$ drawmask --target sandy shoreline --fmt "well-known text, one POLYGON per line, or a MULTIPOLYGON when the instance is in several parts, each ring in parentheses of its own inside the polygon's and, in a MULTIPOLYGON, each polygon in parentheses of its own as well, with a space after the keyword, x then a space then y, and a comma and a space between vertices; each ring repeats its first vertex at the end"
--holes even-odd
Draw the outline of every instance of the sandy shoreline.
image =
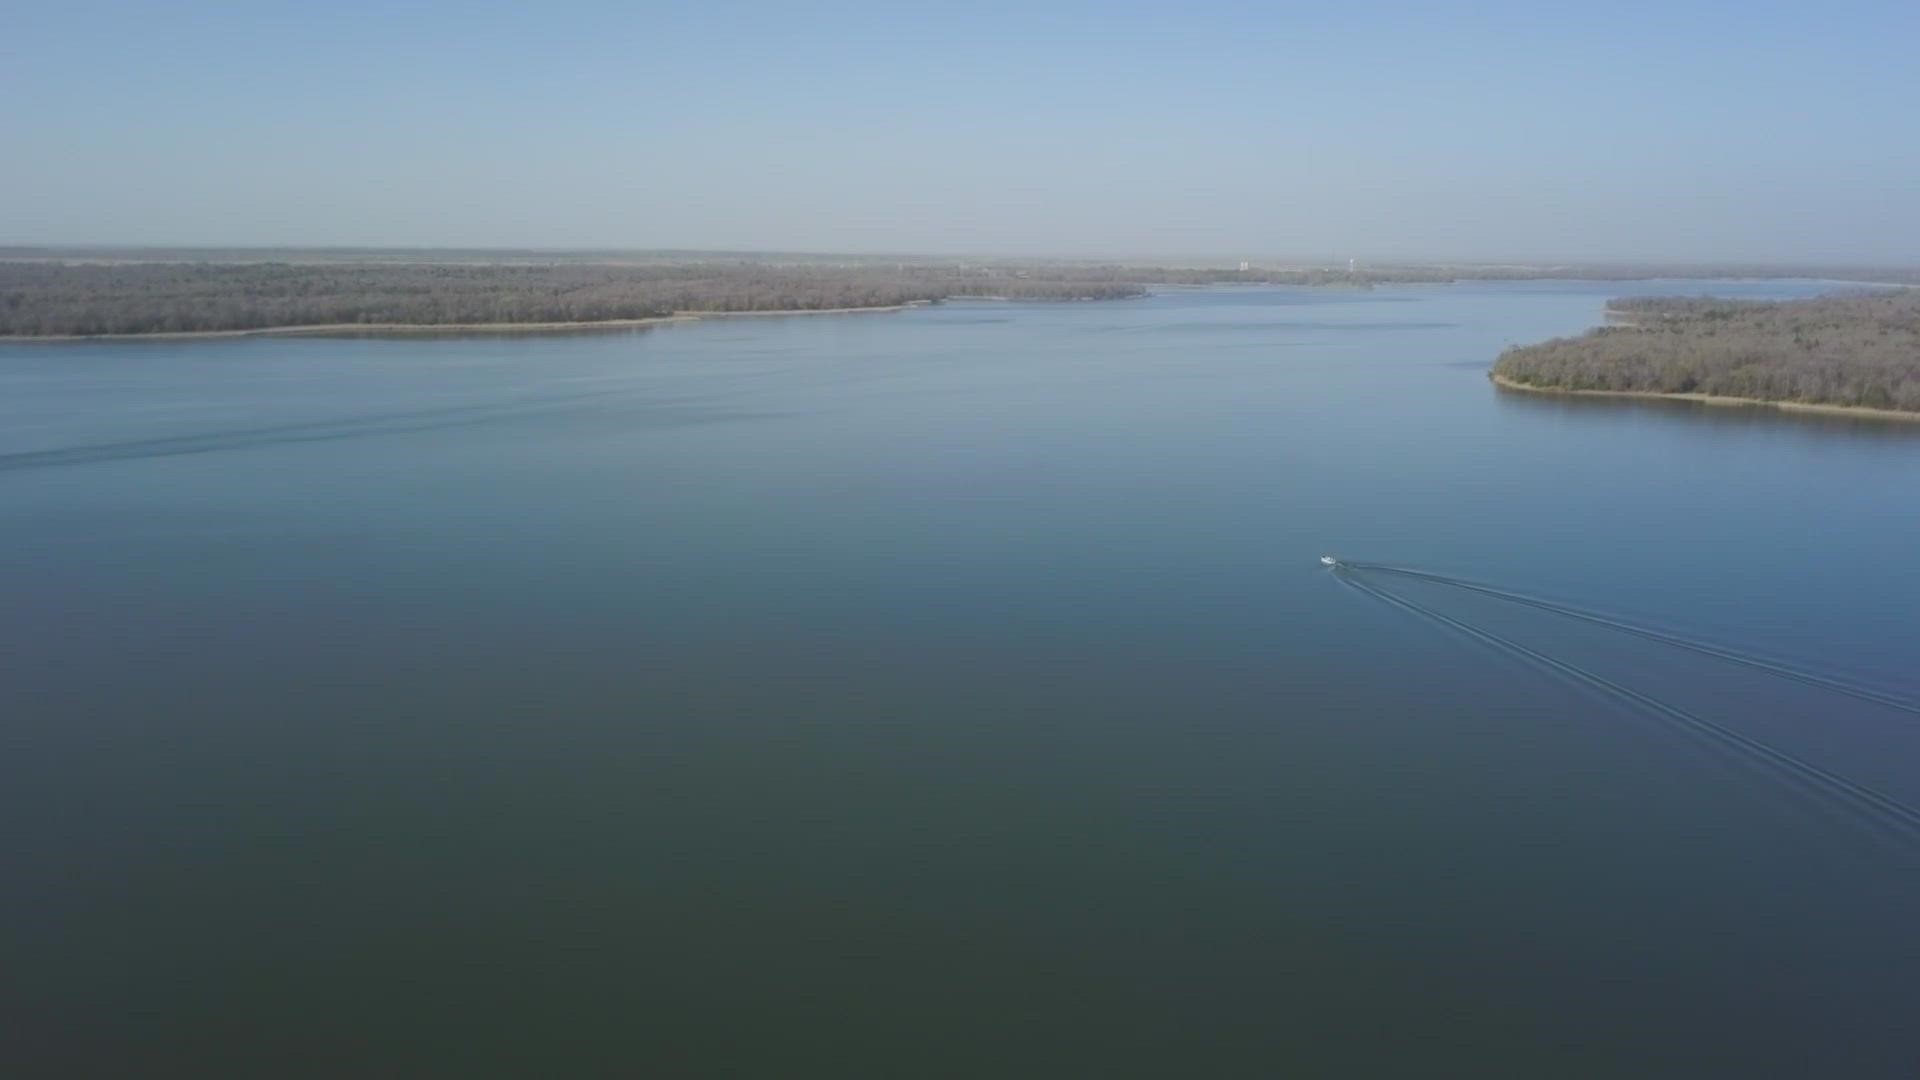
POLYGON ((1684 402, 1723 407, 1763 407, 1785 412, 1905 422, 1920 422, 1920 412, 1854 406, 1757 399, 1694 393, 1667 393, 1643 391, 1616 391, 1573 389, 1537 386, 1514 381, 1489 371, 1488 378, 1498 387, 1504 390, 1552 396, 1589 397, 1684 402))
POLYGON ((903 304, 869 307, 798 309, 729 312, 701 311, 677 312, 671 315, 630 319, 566 322, 417 324, 396 323, 357 323, 281 326, 228 330, 82 335, 0 335, 0 343, 106 341, 186 340, 260 336, 349 336, 394 337, 475 334, 557 334, 625 329, 720 319, 763 317, 891 313, 927 305, 931 301, 915 301, 903 304))

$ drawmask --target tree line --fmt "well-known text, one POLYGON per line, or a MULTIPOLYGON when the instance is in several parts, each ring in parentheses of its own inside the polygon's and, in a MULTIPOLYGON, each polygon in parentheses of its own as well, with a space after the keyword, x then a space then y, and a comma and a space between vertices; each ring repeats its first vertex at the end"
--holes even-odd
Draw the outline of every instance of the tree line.
POLYGON ((1112 299, 1139 295, 1145 290, 1136 282, 1003 270, 984 273, 924 266, 738 264, 606 265, 187 263, 84 263, 41 261, 0 262, 0 334, 34 336, 223 331, 306 325, 371 324, 425 325, 563 323, 650 318, 681 312, 797 311, 890 306, 977 294, 1040 300, 1112 299))
POLYGON ((1765 266, 1616 264, 1546 265, 1409 264, 1310 266, 1160 266, 1078 260, 1010 259, 975 263, 925 257, 725 256, 664 252, 555 252, 390 250, 102 249, 0 248, 0 334, 32 336, 243 330, 305 325, 574 323, 646 318, 688 311, 734 312, 876 307, 971 296, 1032 300, 1097 300, 1139 296, 1150 286, 1262 285, 1371 287, 1376 284, 1575 278, 1622 280, 1662 276, 1816 276, 1881 281, 1920 280, 1918 270, 1765 266))
POLYGON ((1580 336, 1507 349, 1494 364, 1495 375, 1525 385, 1556 389, 1708 394, 1756 399, 1920 411, 1920 288, 1895 291, 1781 302, 1748 302, 1691 298, 1642 298, 1614 301, 1608 309, 1615 322, 1580 336))

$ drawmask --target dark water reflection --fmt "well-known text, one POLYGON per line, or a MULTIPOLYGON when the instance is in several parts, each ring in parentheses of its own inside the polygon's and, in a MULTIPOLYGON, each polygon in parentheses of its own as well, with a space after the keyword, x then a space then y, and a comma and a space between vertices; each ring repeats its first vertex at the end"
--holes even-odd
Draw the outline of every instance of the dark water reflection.
MULTIPOLYGON (((1849 803, 1675 720, 1356 590, 1316 564, 1323 551, 1473 580, 1790 664, 1894 697, 1916 698, 1920 431, 1822 418, 1499 395, 1482 374, 1502 345, 1581 330, 1623 286, 1543 283, 1394 289, 1176 291, 1138 302, 1049 306, 958 304, 881 317, 768 319, 564 338, 278 339, 0 350, 0 614, 5 1044, 16 1073, 1110 1074, 1905 1075, 1914 1059, 1920 847, 1849 803)), ((1920 728, 1909 714, 1443 584, 1375 582, 1402 597, 1910 804, 1920 805, 1920 728)), ((1817 283, 1725 283, 1732 295, 1801 295, 1817 283)))
POLYGON ((1563 395, 1496 388, 1499 407, 1541 410, 1571 419, 1592 417, 1597 424, 1613 423, 1618 418, 1608 416, 1629 408, 1685 417, 1689 423, 1745 429, 1763 429, 1788 424, 1801 433, 1823 430, 1854 437, 1881 437, 1912 440, 1920 436, 1920 423, 1902 418, 1781 409, 1765 405, 1721 404, 1673 399, 1563 395))

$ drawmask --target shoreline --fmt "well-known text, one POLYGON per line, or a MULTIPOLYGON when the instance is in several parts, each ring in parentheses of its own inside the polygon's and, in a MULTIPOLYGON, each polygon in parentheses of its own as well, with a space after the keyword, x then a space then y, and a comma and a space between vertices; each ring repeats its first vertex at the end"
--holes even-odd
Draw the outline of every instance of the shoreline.
POLYGON ((402 337, 443 335, 546 334, 618 330, 721 319, 764 317, 892 313, 929 305, 934 301, 910 301, 904 304, 864 307, 756 310, 752 311, 682 311, 668 315, 626 319, 560 322, 419 324, 409 323, 343 323, 261 327, 240 329, 68 335, 0 335, 0 343, 170 341, 264 336, 365 337, 402 337))
MULTIPOLYGON (((677 311, 671 314, 628 319, 491 323, 349 323, 270 326, 235 329, 89 334, 0 334, 0 344, 214 339, 259 336, 284 336, 397 338, 440 335, 542 335, 621 330, 714 319, 899 312, 951 300, 979 300, 1015 302, 1012 298, 985 294, 956 294, 946 297, 870 307, 773 309, 745 311, 677 311)), ((1471 278, 1437 281, 1330 282, 1294 285, 1267 282, 1147 283, 1146 290, 1203 290, 1244 287, 1331 289, 1370 288, 1376 285, 1455 285, 1479 281, 1571 281, 1604 280, 1570 277, 1471 278)), ((1760 404, 1807 411, 1837 410, 1848 415, 1882 414, 1906 420, 1918 414, 1889 410, 1720 397, 1709 404, 1760 404)), ((1877 282, 1840 278, 1814 278, 1825 283, 1895 289, 1920 289, 1920 284, 1905 282, 1877 282)), ((1603 325, 1617 328, 1644 329, 1644 325, 1614 315, 1609 307, 1603 325)), ((1694 400, 1691 396, 1620 391, 1618 395, 1694 400)), ((1770 277, 1701 278, 1696 280, 1778 281, 1770 277)), ((1658 280, 1658 277, 1603 279, 1618 283, 1658 280)), ((1507 388, 1540 392, 1559 392, 1512 383, 1507 388)), ((1614 394, 1601 391, 1563 391, 1569 393, 1614 394)))
POLYGON ((1789 413, 1871 419, 1911 423, 1920 422, 1920 412, 1857 406, 1759 399, 1697 393, 1670 393, 1650 391, 1623 391, 1576 389, 1535 385, 1517 382, 1489 370, 1488 379, 1502 390, 1553 396, 1584 397, 1680 402, 1720 407, 1761 407, 1789 413))

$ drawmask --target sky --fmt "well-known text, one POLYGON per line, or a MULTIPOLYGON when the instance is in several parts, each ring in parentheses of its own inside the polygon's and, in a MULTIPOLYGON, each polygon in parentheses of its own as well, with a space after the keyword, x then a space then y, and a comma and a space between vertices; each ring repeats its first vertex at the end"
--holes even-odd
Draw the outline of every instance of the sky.
POLYGON ((1430 3, 941 3, 486 3, 7 0, 0 7, 0 244, 564 246, 1029 255, 1730 260, 1920 262, 1920 3, 1430 3))

